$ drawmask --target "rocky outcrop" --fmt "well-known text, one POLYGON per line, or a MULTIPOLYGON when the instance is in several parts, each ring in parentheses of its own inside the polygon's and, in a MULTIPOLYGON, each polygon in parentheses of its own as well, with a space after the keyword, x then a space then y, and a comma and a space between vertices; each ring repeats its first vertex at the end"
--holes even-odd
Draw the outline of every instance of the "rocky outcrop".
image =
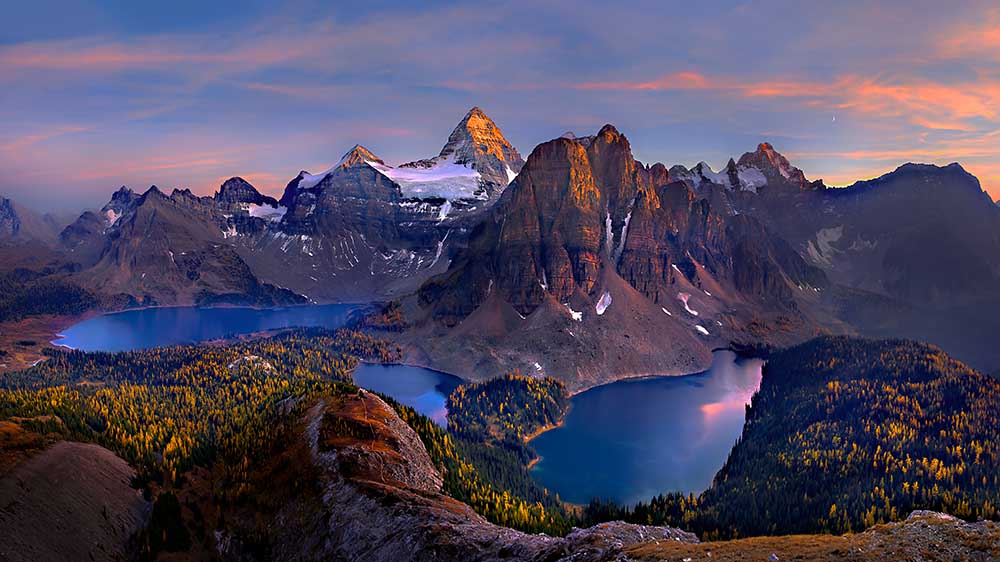
POLYGON ((531 535, 490 524, 471 508, 441 493, 442 478, 433 465, 418 436, 379 397, 363 391, 357 395, 326 398, 309 411, 307 437, 311 446, 312 460, 321 468, 322 498, 330 514, 321 539, 313 538, 309 543, 325 545, 321 552, 288 553, 288 559, 337 559, 353 561, 391 560, 396 562, 461 560, 469 562, 509 560, 528 561, 590 561, 617 560, 627 546, 649 540, 697 542, 695 535, 671 528, 612 523, 574 531, 565 538, 531 535))
POLYGON ((747 560, 822 562, 837 560, 863 562, 873 560, 910 560, 927 562, 978 561, 985 562, 1000 559, 1000 525, 989 521, 969 523, 945 514, 926 511, 914 511, 906 520, 896 523, 878 525, 862 533, 841 536, 819 535, 797 535, 755 538, 690 544, 665 541, 637 544, 625 548, 626 558, 637 562, 671 560, 711 560, 719 562, 741 562, 747 560))
POLYGON ((59 562, 69 560, 117 561, 131 559, 135 554, 134 535, 142 529, 152 507, 138 491, 129 487, 134 471, 122 460, 109 451, 96 445, 60 442, 20 464, 0 481, 0 559, 12 562, 59 562))

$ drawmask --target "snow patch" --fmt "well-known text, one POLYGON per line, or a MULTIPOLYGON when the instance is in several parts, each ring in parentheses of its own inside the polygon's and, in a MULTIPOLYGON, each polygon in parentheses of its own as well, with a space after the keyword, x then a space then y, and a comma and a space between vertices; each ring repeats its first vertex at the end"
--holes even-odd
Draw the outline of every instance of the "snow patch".
POLYGON ((707 329, 700 325, 696 325, 695 328, 698 332, 706 336, 710 335, 709 331, 707 329))
POLYGON ((505 167, 505 168, 508 180, 508 185, 516 178, 517 174, 508 166, 505 167))
POLYGON ((605 291, 600 298, 595 307, 595 310, 598 315, 603 315, 608 308, 612 303, 612 298, 609 292, 605 291))
POLYGON ((583 313, 581 312, 574 311, 571 307, 569 303, 564 303, 564 305, 567 309, 573 319, 579 322, 582 322, 583 313))
POLYGON ((756 193, 758 188, 765 186, 767 183, 767 179, 761 171, 755 168, 739 168, 737 173, 742 189, 746 191, 751 191, 756 193))
POLYGON ((298 189, 308 189, 314 187, 322 181, 339 167, 340 163, 320 174, 314 175, 303 172, 300 180, 297 186, 298 189))
POLYGON ((288 210, 285 206, 278 206, 276 207, 251 204, 248 207, 248 211, 250 216, 263 219, 270 222, 280 222, 288 210))
POLYGON ((446 201, 441 207, 439 211, 438 218, 438 222, 444 221, 452 209, 452 205, 450 201, 446 201))
POLYGON ((630 209, 625 217, 621 232, 619 243, 614 252, 614 256, 613 257, 616 264, 623 253, 625 242, 627 237, 630 220, 631 218, 632 210, 630 209))
POLYGON ((808 242, 806 250, 811 260, 818 265, 830 267, 834 258, 840 251, 833 246, 833 243, 839 241, 843 235, 843 225, 837 227, 821 229, 816 234, 815 241, 811 240, 808 242))
POLYGON ((662 308, 661 306, 661 310, 666 314, 669 316, 672 316, 672 313, 670 312, 665 308, 662 308))
POLYGON ((679 292, 677 297, 683 304, 686 311, 690 314, 694 316, 698 316, 699 315, 698 311, 692 309, 689 305, 689 300, 691 295, 685 292, 679 292))
POLYGON ((606 251, 609 256, 612 254, 612 242, 613 238, 612 223, 612 219, 609 210, 606 215, 605 227, 606 233, 606 251))

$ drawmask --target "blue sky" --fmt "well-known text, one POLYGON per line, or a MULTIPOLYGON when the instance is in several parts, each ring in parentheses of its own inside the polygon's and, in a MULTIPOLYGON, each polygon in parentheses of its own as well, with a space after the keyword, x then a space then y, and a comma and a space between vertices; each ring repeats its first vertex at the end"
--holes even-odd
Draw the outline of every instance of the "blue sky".
POLYGON ((102 205, 118 185, 187 187, 208 195, 228 176, 243 175, 262 191, 275 194, 301 169, 324 170, 357 142, 393 164, 436 154, 459 118, 474 104, 483 108, 525 156, 537 144, 569 130, 585 135, 611 122, 628 136, 640 161, 692 164, 704 159, 715 168, 768 140, 810 176, 838 185, 888 172, 904 161, 960 162, 977 175, 995 198, 1000 197, 1000 9, 995 2, 798 2, 781 0, 746 2, 495 2, 479 5, 449 2, 177 2, 165 3, 38 0, 5 7, 0 47, 0 193, 40 209, 72 209, 102 205))

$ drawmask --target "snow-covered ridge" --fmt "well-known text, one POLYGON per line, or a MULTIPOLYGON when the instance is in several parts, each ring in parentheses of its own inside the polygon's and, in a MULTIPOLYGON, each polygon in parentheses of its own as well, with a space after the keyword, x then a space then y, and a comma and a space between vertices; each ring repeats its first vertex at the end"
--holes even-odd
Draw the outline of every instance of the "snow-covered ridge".
POLYGON ((286 213, 288 208, 281 206, 274 207, 267 205, 247 204, 247 209, 250 215, 250 216, 260 218, 272 222, 280 222, 286 213))
POLYGON ((445 158, 437 160, 429 167, 392 167, 378 162, 368 161, 367 164, 399 185, 404 197, 413 198, 439 197, 450 200, 459 199, 487 199, 486 195, 481 188, 481 174, 469 166, 456 163, 452 154, 445 158))
POLYGON ((680 166, 672 168, 674 179, 689 181, 696 188, 705 182, 722 186, 731 191, 746 191, 757 192, 758 188, 767 184, 767 180, 764 174, 757 168, 748 166, 735 166, 737 181, 733 182, 729 173, 729 165, 716 173, 707 162, 701 162, 691 169, 687 170, 680 166))

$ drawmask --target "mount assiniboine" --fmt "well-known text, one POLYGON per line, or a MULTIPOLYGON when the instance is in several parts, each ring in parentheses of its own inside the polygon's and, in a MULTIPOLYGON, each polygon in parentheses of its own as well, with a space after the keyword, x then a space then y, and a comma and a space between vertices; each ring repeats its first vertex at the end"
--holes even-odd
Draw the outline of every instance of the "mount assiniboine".
POLYGON ((637 162, 626 137, 609 124, 592 136, 566 135, 536 146, 526 163, 482 110, 473 107, 458 124, 437 156, 392 167, 367 147, 355 146, 323 173, 298 172, 278 199, 264 195, 240 177, 230 178, 210 198, 179 189, 167 194, 154 187, 140 194, 123 186, 100 211, 87 211, 60 232, 51 218, 36 216, 8 201, 0 205, 0 251, 7 262, 40 271, 34 278, 76 286, 104 308, 158 304, 361 302, 398 300, 410 328, 398 336, 412 362, 483 378, 511 370, 556 376, 577 390, 624 376, 695 371, 707 365, 712 348, 733 344, 791 344, 825 331, 912 337, 943 345, 947 351, 988 372, 1000 368, 1000 351, 990 339, 1000 328, 1000 318, 981 313, 1000 306, 1000 210, 957 163, 944 167, 908 164, 880 178, 837 190, 811 180, 766 142, 715 171, 705 162, 690 168, 637 162))

